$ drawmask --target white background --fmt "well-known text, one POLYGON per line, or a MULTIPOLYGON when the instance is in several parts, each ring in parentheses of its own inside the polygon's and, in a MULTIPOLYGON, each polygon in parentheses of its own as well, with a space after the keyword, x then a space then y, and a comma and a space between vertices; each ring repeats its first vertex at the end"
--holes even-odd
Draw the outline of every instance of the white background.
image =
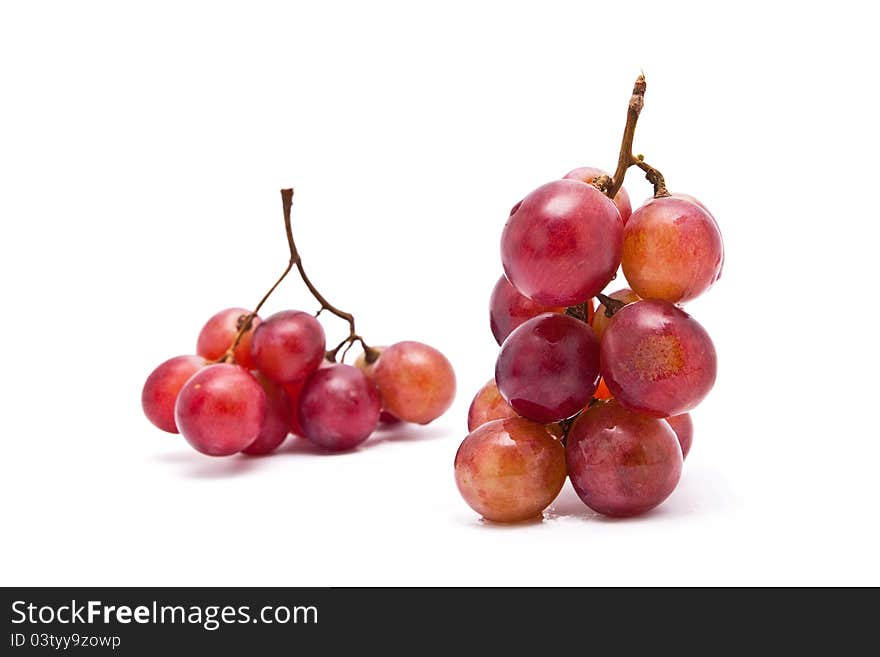
MULTIPOLYGON (((6 585, 777 584, 879 584, 877 521, 880 432, 878 428, 877 300, 878 276, 876 25, 865 3, 579 2, 531 3, 5 3, 0 13, 0 263, 2 306, 0 581, 6 585), (541 523, 499 528, 480 521, 455 491, 452 466, 472 394, 491 374, 497 349, 488 329, 487 299, 499 271, 498 240, 508 209, 527 192, 579 165, 614 166, 632 81, 644 68, 649 87, 635 147, 665 172, 671 190, 694 194, 711 208, 723 228, 728 260, 721 283, 688 308, 714 337, 720 360, 718 384, 695 414, 695 444, 679 488, 661 509, 633 521, 609 521, 591 514, 567 487, 541 523), (198 328, 216 309, 255 303, 287 262, 278 189, 295 185, 294 229, 310 276, 333 302, 356 313, 360 330, 375 344, 415 338, 440 347, 457 367, 460 394, 449 414, 429 427, 398 431, 345 455, 320 455, 291 443, 273 458, 210 459, 149 425, 140 411, 140 387, 151 368, 168 357, 193 351, 198 328)), ((266 309, 317 308, 299 282, 291 278, 266 309)), ((633 171, 626 182, 636 204, 650 193, 649 185, 633 171)), ((330 319, 327 334, 342 338, 345 325, 330 319)))

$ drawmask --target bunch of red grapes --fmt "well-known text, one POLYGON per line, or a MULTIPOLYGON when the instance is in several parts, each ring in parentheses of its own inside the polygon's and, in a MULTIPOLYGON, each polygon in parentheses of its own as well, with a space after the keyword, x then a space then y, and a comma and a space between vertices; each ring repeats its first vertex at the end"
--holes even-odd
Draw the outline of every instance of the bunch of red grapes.
POLYGON ((156 427, 171 433, 180 433, 198 451, 211 456, 267 454, 277 449, 291 433, 330 451, 350 450, 365 441, 379 426, 406 422, 426 424, 441 416, 451 405, 455 392, 455 374, 444 354, 421 342, 405 341, 386 347, 369 347, 354 330, 354 317, 330 305, 311 284, 304 272, 290 232, 290 201, 293 190, 282 190, 291 255, 290 265, 253 312, 240 308, 224 309, 210 318, 197 336, 196 355, 178 356, 162 363, 148 376, 142 392, 142 406, 147 417, 156 427), (284 310, 262 320, 256 312, 295 265, 322 308, 350 322, 350 335, 333 350, 328 351, 323 327, 313 314, 297 310, 284 310), (357 341, 365 348, 353 367, 337 361, 357 341))
POLYGON ((531 192, 512 208, 501 238, 502 275, 489 300, 491 329, 500 347, 494 377, 475 396, 468 415, 468 433, 455 458, 456 483, 467 504, 489 521, 510 522, 535 518, 556 498, 568 476, 583 503, 601 514, 632 517, 662 504, 678 484, 694 431, 689 413, 708 393, 716 380, 716 352, 707 331, 680 306, 705 292, 720 277, 724 255, 720 230, 712 214, 692 196, 668 193, 662 174, 632 153, 632 139, 646 85, 640 76, 632 97, 618 168, 613 177, 597 168, 582 167, 531 192), (655 186, 655 196, 633 212, 622 182, 627 167, 638 166, 655 186), (607 295, 601 294, 621 268, 629 286, 607 295))

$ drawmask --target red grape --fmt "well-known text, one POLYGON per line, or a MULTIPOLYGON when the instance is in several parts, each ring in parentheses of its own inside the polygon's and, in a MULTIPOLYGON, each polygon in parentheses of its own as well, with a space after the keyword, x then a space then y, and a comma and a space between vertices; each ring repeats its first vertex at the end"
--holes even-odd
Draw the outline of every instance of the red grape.
POLYGON ((625 229, 622 256, 623 272, 633 291, 643 298, 661 299, 675 303, 686 302, 697 297, 710 287, 719 278, 723 261, 723 244, 719 228, 713 217, 699 205, 679 197, 663 197, 650 200, 634 212, 625 229))
POLYGON ((542 424, 547 424, 565 419, 580 411, 591 398, 599 380, 599 346, 591 328, 583 322, 567 315, 547 313, 529 320, 513 331, 503 344, 496 363, 495 380, 502 395, 518 414, 542 424))
MULTIPOLYGON (((566 174, 563 178, 578 180, 585 183, 591 184, 597 177, 609 174, 603 170, 593 167, 579 167, 566 174)), ((613 199, 613 203, 617 208, 620 214, 622 221, 625 225, 632 213, 632 209, 629 196, 624 187, 621 187, 613 199)))
MULTIPOLYGON (((612 318, 607 317, 605 313, 605 305, 600 303, 595 312, 591 325, 596 335, 597 339, 601 341, 604 332, 612 318)), ((623 288, 608 295, 612 298, 627 304, 632 303, 641 299, 633 291, 627 288, 623 288)))
POLYGON ((490 299, 490 326, 497 343, 501 345, 510 332, 527 320, 542 313, 551 312, 563 312, 566 308, 559 306, 548 306, 538 303, 519 293, 509 282, 506 277, 502 275, 494 287, 490 299))
POLYGON ((299 418, 303 431, 303 436, 312 442, 327 449, 337 451, 351 449, 366 440, 378 426, 381 407, 381 401, 378 390, 365 374, 355 367, 342 364, 334 364, 314 372, 306 384, 299 399, 299 418))
POLYGON ((683 458, 686 458, 692 446, 693 434, 693 424, 692 419, 689 413, 683 414, 666 418, 676 435, 680 444, 682 450, 683 458))
POLYGON ((164 431, 171 433, 179 433, 174 417, 174 408, 179 392, 189 378, 206 365, 205 360, 198 356, 185 355, 172 358, 162 363, 148 376, 142 391, 142 408, 147 418, 157 427, 164 431))
POLYGON ((316 318, 302 311, 290 310, 277 313, 266 319, 255 329, 251 344, 251 353, 257 368, 270 379, 279 383, 290 383, 305 379, 318 368, 325 356, 325 336, 323 328, 316 318))
POLYGON ((566 444, 566 457, 568 473, 576 492, 589 507, 600 513, 613 516, 632 516, 648 511, 661 503, 672 493, 680 478, 682 467, 682 452, 673 430, 667 422, 628 410, 615 401, 597 404, 585 410, 576 420, 568 434, 566 444))
POLYGON ((522 418, 508 418, 488 422, 469 434, 459 448, 454 461, 456 483, 463 498, 474 510, 488 520, 500 522, 511 522, 525 520, 538 516, 556 497, 564 484, 566 474, 565 451, 561 443, 550 435, 546 427, 522 418))
POLYGON ((620 403, 628 408, 660 417, 682 414, 694 408, 710 391, 715 381, 717 364, 715 348, 706 330, 689 315, 671 303, 657 300, 642 300, 628 305, 618 311, 604 333, 601 343, 601 371, 610 392, 620 403))
POLYGON ((270 453, 282 444, 290 431, 291 408, 292 402, 282 386, 271 381, 261 373, 255 373, 256 378, 265 392, 267 403, 267 410, 258 436, 249 446, 242 450, 247 455, 262 455, 270 453))
POLYGON ((260 432, 267 410, 266 394, 256 378, 247 370, 237 365, 220 363, 205 367, 190 378, 181 390, 175 406, 175 420, 182 434, 191 445, 200 452, 213 456, 225 456, 240 452, 254 442, 260 432))
POLYGON ((451 405, 455 395, 456 384, 454 372, 450 363, 442 353, 430 346, 415 341, 403 341, 384 349, 373 370, 373 379, 380 392, 384 409, 395 417, 403 421, 421 424, 426 424, 441 416, 451 405))
MULTIPOLYGON (((250 311, 242 308, 230 308, 218 312, 208 320, 199 333, 197 344, 197 354, 211 361, 219 360, 226 352, 231 345, 239 329, 239 320, 243 321, 250 316, 250 311)), ((253 369, 254 365, 250 352, 250 343, 255 329, 262 322, 258 315, 251 320, 251 328, 244 333, 233 353, 235 362, 247 369, 253 369)))
POLYGON ((478 392, 469 407, 468 418, 468 430, 471 431, 492 420, 516 417, 517 413, 501 396, 494 379, 490 379, 478 392))
POLYGON ((623 235, 623 224, 619 213, 611 200, 595 188, 575 180, 563 179, 545 184, 532 192, 514 207, 503 231, 501 243, 501 256, 507 278, 519 292, 539 303, 554 306, 569 306, 581 303, 600 292, 614 276, 619 265, 623 235))

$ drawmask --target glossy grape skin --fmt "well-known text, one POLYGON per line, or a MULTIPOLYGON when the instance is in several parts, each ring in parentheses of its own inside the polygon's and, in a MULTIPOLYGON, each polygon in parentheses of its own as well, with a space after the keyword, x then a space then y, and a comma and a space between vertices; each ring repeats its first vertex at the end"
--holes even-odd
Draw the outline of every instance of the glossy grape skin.
POLYGON ((630 409, 659 417, 679 415, 693 409, 710 391, 716 378, 717 364, 715 348, 708 334, 699 323, 681 309, 668 302, 656 300, 642 300, 626 306, 617 312, 605 332, 600 346, 601 372, 611 394, 623 405, 630 409))
POLYGON ((572 425, 566 440, 566 458, 568 474, 575 490, 587 506, 602 514, 621 517, 637 515, 656 507, 670 495, 680 479, 683 459, 681 449, 672 427, 665 421, 629 411, 614 400, 597 404, 585 410, 572 425))
MULTIPOLYGON (((591 184, 598 176, 609 175, 606 171, 595 167, 579 167, 566 174, 563 178, 578 180, 585 183, 591 184)), ((630 198, 624 187, 621 187, 615 196, 612 200, 618 210, 624 225, 626 224, 632 213, 632 208, 630 198)))
POLYGON ((490 328, 498 344, 501 345, 508 335, 521 324, 531 318, 547 312, 563 312, 566 308, 559 306, 549 306, 538 303, 519 293, 509 282, 506 277, 502 275, 493 289, 490 299, 490 328))
POLYGON ((158 428, 169 433, 179 433, 174 417, 174 408, 179 392, 189 378, 206 365, 206 361, 198 356, 185 355, 172 358, 162 363, 148 376, 142 391, 142 408, 147 418, 158 428))
POLYGON ((542 424, 547 424, 571 417, 586 405, 596 388, 599 377, 599 346, 591 328, 583 322, 567 315, 547 313, 529 320, 512 332, 502 346, 496 362, 495 379, 502 396, 518 414, 542 424))
POLYGON ((501 396, 494 379, 491 379, 477 392, 469 408, 468 415, 468 430, 472 431, 486 423, 493 420, 517 417, 517 413, 501 396))
POLYGON ((459 448, 454 461, 456 483, 463 498, 474 510, 488 520, 499 522, 513 522, 535 518, 556 498, 564 483, 566 475, 565 451, 561 443, 550 434, 546 427, 522 418, 506 418, 492 421, 482 425, 468 435, 459 448))
POLYGON ((253 443, 259 434, 267 411, 266 394, 257 380, 248 370, 233 364, 213 364, 202 369, 189 379, 180 392, 175 407, 175 419, 181 433, 196 450, 212 456, 227 456, 241 451, 253 443))
POLYGON ((694 204, 698 206, 705 211, 714 218, 714 216, 704 203, 703 203, 695 197, 688 194, 675 192, 670 194, 671 197, 681 199, 689 202, 694 204))
POLYGON ((581 303, 599 293, 614 276, 619 265, 623 238, 623 223, 614 203, 595 188, 575 180, 563 179, 545 184, 532 192, 514 207, 502 233, 501 255, 506 277, 519 292, 539 303, 554 306, 569 306, 581 303))
MULTIPOLYGON (((705 211, 713 220, 720 233, 720 228, 712 212, 699 200, 693 196, 688 194, 675 192, 670 194, 672 197, 682 199, 697 205, 705 211)), ((722 276, 724 265, 724 253, 722 249, 722 258, 721 262, 715 282, 717 282, 722 276)))
POLYGON ((289 310, 277 313, 264 320, 255 330, 251 342, 251 354, 256 367, 271 380, 284 384, 304 380, 318 368, 324 358, 326 345, 324 329, 316 318, 302 311, 289 310))
POLYGON ((303 389, 299 403, 299 417, 304 437, 313 443, 329 450, 338 451, 352 449, 367 439, 377 429, 381 408, 381 401, 378 390, 366 375, 356 367, 343 364, 335 364, 318 369, 310 378, 303 389))
POLYGON ((442 353, 426 344, 413 341, 403 341, 392 345, 383 351, 373 371, 373 379, 380 392, 384 409, 399 420, 420 424, 427 424, 441 416, 451 405, 455 397, 456 383, 454 371, 449 361, 442 353))
POLYGON ((666 418, 666 420, 670 425, 675 433, 681 447, 683 458, 686 458, 691 448, 693 439, 693 423, 690 413, 683 414, 666 418))
POLYGON ((719 278, 723 262, 723 243, 718 226, 711 214, 698 205, 680 197, 664 197, 650 200, 634 212, 625 228, 622 255, 623 272, 632 290, 642 298, 662 299, 676 304, 692 300, 704 292, 719 278))
POLYGON ((249 446, 242 450, 245 455, 265 455, 275 450, 283 443, 290 431, 290 420, 292 403, 283 386, 273 382, 260 373, 253 374, 265 392, 267 405, 266 413, 258 436, 249 446))
MULTIPOLYGON (((597 308, 592 320, 591 325, 598 340, 601 340, 607 326, 612 319, 606 316, 605 311, 606 309, 604 304, 600 303, 597 308)), ((627 288, 623 288, 608 295, 612 298, 627 304, 632 303, 641 299, 633 291, 627 288)))
MULTIPOLYGON (((207 360, 215 361, 221 359, 231 345, 239 329, 238 323, 240 318, 250 316, 250 311, 242 308, 229 308, 218 312, 209 319, 199 333, 196 352, 207 360)), ((236 363, 247 369, 254 369, 254 364, 250 352, 250 345, 254 330, 262 321, 258 315, 251 320, 251 328, 244 333, 233 353, 234 359, 236 363)))

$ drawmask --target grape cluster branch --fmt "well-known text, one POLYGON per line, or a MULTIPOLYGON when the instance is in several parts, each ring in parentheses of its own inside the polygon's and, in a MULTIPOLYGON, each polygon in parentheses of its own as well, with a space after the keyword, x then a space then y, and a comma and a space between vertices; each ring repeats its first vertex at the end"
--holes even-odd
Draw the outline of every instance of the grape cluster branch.
POLYGON ((343 357, 355 342, 359 342, 364 350, 367 362, 374 362, 378 357, 378 352, 368 346, 364 340, 356 331, 355 319, 353 315, 334 306, 319 292, 306 273, 293 237, 291 219, 291 212, 294 189, 281 189, 285 227, 290 255, 290 266, 296 266, 302 280, 310 292, 321 305, 317 315, 325 310, 346 321, 349 326, 349 335, 333 349, 326 353, 327 359, 335 362, 338 353, 344 347, 343 357))
POLYGON ((252 326, 253 320, 258 314, 262 307, 275 290, 287 276, 293 267, 293 261, 291 260, 281 275, 249 314, 240 316, 237 323, 238 329, 230 346, 224 354, 219 358, 217 362, 230 363, 234 361, 234 352, 244 335, 252 326))
POLYGON ((654 197, 661 197, 669 196, 662 173, 644 161, 644 156, 633 154, 633 143, 637 121, 644 104, 644 96, 646 89, 646 82, 644 74, 640 74, 634 85, 633 92, 628 105, 627 119, 622 140, 617 167, 611 179, 604 175, 604 180, 597 180, 602 190, 608 197, 613 199, 622 186, 626 172, 630 166, 635 166, 645 172, 645 177, 654 187, 654 197))
POLYGON ((325 310, 346 321, 349 327, 349 335, 333 349, 326 352, 326 358, 335 362, 338 352, 344 347, 343 357, 355 342, 359 342, 364 350, 367 363, 375 362, 380 352, 368 346, 362 337, 356 331, 355 319, 353 315, 334 306, 319 292, 307 275, 293 237, 291 215, 294 189, 281 189, 284 224, 290 255, 288 264, 279 278, 263 297, 251 313, 241 316, 238 321, 238 330, 230 347, 219 361, 224 362, 232 362, 234 358, 233 353, 245 333, 251 328, 253 320, 268 299, 295 266, 302 280, 310 292, 321 305, 316 316, 325 310))
MULTIPOLYGON (((617 167, 613 176, 603 175, 596 178, 592 184, 612 200, 622 187, 626 171, 632 166, 636 166, 644 172, 647 180, 654 186, 654 198, 665 197, 670 195, 666 187, 664 176, 659 170, 645 162, 643 154, 633 154, 633 143, 637 122, 644 105, 644 96, 646 89, 646 80, 644 74, 640 74, 636 80, 628 106, 627 119, 621 144, 617 167)), ((599 293, 596 297, 604 305, 606 317, 610 317, 626 304, 599 293)), ((567 314, 586 321, 586 308, 582 305, 566 308, 567 314)))

